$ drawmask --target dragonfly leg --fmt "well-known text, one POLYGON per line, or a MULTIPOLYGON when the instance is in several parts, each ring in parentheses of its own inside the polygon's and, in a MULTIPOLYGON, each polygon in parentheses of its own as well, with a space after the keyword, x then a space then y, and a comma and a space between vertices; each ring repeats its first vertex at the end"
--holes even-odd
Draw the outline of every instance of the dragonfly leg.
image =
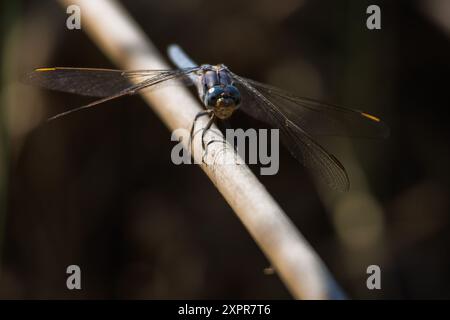
POLYGON ((213 123, 215 119, 215 115, 213 112, 207 124, 203 129, 202 135, 201 137, 202 147, 203 151, 205 148, 205 143, 204 138, 207 131, 209 130, 213 123))
POLYGON ((202 158, 202 162, 205 163, 204 159, 206 158, 208 151, 208 147, 209 145, 217 142, 222 143, 223 143, 225 146, 227 142, 225 140, 221 140, 216 139, 209 141, 206 145, 204 154, 203 154, 202 158))
POLYGON ((215 115, 213 112, 207 124, 203 129, 203 130, 201 138, 202 146, 202 150, 206 152, 203 153, 202 159, 202 163, 206 163, 205 162, 204 160, 207 153, 207 148, 206 150, 204 138, 207 131, 209 130, 213 123, 215 119, 215 115))
POLYGON ((212 111, 201 111, 197 113, 193 121, 190 131, 190 137, 188 145, 189 150, 190 148, 191 155, 193 155, 193 145, 194 133, 195 125, 198 119, 203 116, 208 115, 210 115, 212 111))

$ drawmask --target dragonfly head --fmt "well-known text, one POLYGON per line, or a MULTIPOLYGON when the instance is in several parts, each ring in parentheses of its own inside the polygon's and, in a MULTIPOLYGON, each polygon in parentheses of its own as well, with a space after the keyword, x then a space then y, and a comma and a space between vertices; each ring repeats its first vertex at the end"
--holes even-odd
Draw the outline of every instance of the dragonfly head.
POLYGON ((207 108, 212 109, 217 117, 221 119, 225 119, 231 116, 231 115, 238 107, 240 103, 241 97, 239 90, 235 86, 231 85, 216 85, 207 90, 204 98, 204 102, 207 108))

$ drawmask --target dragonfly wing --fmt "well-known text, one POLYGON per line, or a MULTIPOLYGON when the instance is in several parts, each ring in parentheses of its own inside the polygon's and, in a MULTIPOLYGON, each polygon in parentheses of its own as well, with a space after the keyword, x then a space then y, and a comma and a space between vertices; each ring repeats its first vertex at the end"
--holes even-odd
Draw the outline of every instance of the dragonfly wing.
POLYGON ((143 89, 172 80, 182 79, 188 81, 189 74, 198 70, 198 67, 175 70, 153 70, 127 71, 104 69, 70 68, 49 68, 37 69, 31 73, 27 79, 27 83, 38 85, 50 89, 78 94, 99 97, 103 98, 88 104, 59 114, 49 119, 52 120, 80 110, 92 107, 104 102, 121 97, 121 96, 134 94, 143 89))
POLYGON ((280 129, 281 137, 283 142, 294 157, 309 169, 314 175, 319 177, 331 187, 338 190, 345 191, 349 189, 349 179, 344 167, 335 157, 314 141, 310 135, 295 123, 289 119, 287 115, 276 107, 270 100, 245 79, 233 74, 236 84, 241 89, 241 94, 243 94, 242 103, 242 108, 253 108, 251 114, 275 127, 280 129), (246 95, 250 99, 249 94, 256 99, 256 104, 246 103, 246 95))
MULTIPOLYGON (((308 98, 300 97, 275 87, 252 80, 240 77, 249 83, 266 97, 272 103, 278 107, 288 119, 312 135, 351 136, 373 138, 386 138, 389 134, 389 130, 386 124, 376 117, 366 112, 350 109, 313 100, 308 98)), ((264 114, 254 108, 254 106, 248 105, 243 111, 260 120, 267 121, 264 114)))
POLYGON ((189 78, 183 76, 188 73, 192 72, 192 68, 188 69, 172 70, 147 70, 127 71, 108 69, 74 68, 59 67, 55 68, 43 68, 37 69, 30 73, 24 80, 27 84, 37 85, 48 89, 88 96, 97 97, 109 97, 128 90, 136 90, 136 83, 159 82, 174 78, 184 78, 183 81, 188 82, 189 78))

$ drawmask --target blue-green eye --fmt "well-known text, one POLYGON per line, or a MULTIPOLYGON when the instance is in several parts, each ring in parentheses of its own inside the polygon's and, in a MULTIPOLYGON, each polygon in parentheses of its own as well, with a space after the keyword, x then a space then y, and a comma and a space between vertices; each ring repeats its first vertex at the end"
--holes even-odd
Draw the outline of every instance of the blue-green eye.
POLYGON ((239 91, 236 87, 232 85, 229 85, 225 88, 224 93, 227 97, 231 98, 236 106, 238 106, 241 100, 241 96, 239 91))
POLYGON ((217 100, 221 97, 224 92, 224 90, 222 87, 218 86, 214 86, 207 91, 204 98, 206 106, 213 107, 216 105, 217 100))

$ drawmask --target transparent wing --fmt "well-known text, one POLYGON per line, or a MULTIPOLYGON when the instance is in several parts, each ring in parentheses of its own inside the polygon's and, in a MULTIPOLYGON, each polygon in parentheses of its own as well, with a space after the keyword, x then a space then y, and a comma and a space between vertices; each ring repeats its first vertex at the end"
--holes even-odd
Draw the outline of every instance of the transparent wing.
POLYGON ((43 68, 37 69, 30 73, 25 80, 26 83, 36 85, 54 90, 95 97, 102 97, 102 98, 86 105, 59 114, 49 119, 50 120, 60 117, 79 110, 89 108, 104 102, 110 100, 126 95, 134 94, 143 89, 171 80, 182 80, 186 84, 190 83, 189 74, 198 70, 199 67, 174 70, 147 70, 127 71, 106 69, 72 68, 59 67, 57 68, 43 68))
POLYGON ((43 68, 37 69, 30 73, 24 80, 27 84, 37 85, 48 89, 88 96, 97 97, 108 97, 135 87, 137 83, 143 83, 147 81, 152 84, 176 77, 183 77, 185 82, 189 79, 183 76, 193 71, 194 68, 175 70, 147 70, 127 71, 108 69, 74 68, 58 67, 56 68, 43 68))
MULTIPOLYGON (((297 96, 272 86, 240 77, 260 92, 285 115, 288 119, 311 135, 358 136, 356 137, 379 138, 386 138, 389 134, 389 130, 386 124, 376 117, 363 111, 354 110, 334 105, 328 104, 302 97, 297 96)), ((247 104, 241 110, 262 121, 268 122, 267 115, 253 105, 247 104)))
POLYGON ((306 131, 289 118, 289 114, 275 106, 273 102, 261 92, 254 87, 253 83, 242 77, 232 74, 237 86, 241 90, 242 100, 242 107, 244 111, 251 109, 253 111, 248 113, 268 123, 273 126, 280 129, 281 138, 285 145, 295 158, 307 167, 314 175, 319 177, 331 187, 338 190, 345 191, 349 189, 349 179, 344 167, 336 158, 316 143, 306 131))

